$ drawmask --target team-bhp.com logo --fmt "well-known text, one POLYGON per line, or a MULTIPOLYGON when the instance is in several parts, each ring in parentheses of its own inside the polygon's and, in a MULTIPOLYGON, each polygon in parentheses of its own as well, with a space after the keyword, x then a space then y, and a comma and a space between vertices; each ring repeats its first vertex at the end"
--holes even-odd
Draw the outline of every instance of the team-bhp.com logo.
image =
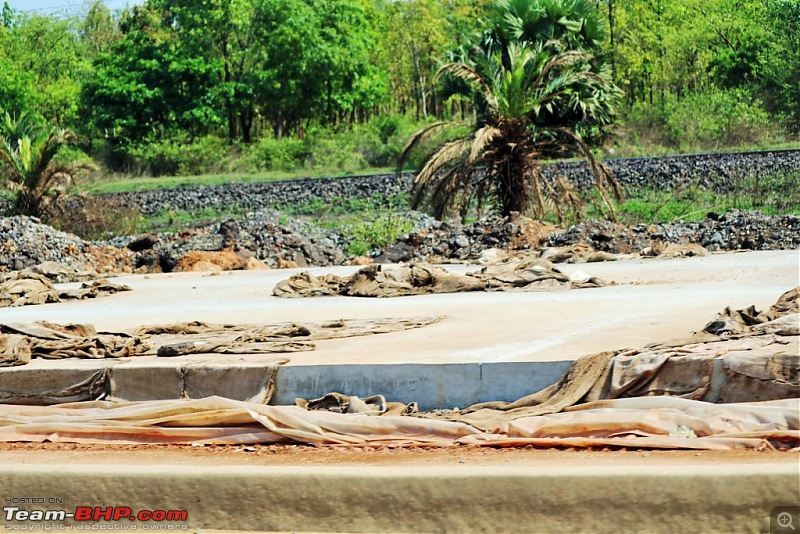
MULTIPOLYGON (((45 523, 61 522, 69 520, 76 522, 110 522, 106 529, 115 529, 112 525, 116 523, 120 524, 124 522, 152 522, 156 523, 139 525, 142 530, 175 530, 185 528, 187 525, 175 525, 174 522, 186 522, 189 513, 185 510, 141 510, 135 511, 129 506, 101 507, 77 506, 74 511, 60 510, 54 510, 24 509, 18 506, 4 506, 5 522, 14 521, 19 527, 32 522, 42 522, 42 527, 45 523)), ((80 524, 62 525, 62 529, 96 529, 80 524)), ((6 524, 6 530, 31 530, 22 528, 15 528, 13 524, 6 524)))

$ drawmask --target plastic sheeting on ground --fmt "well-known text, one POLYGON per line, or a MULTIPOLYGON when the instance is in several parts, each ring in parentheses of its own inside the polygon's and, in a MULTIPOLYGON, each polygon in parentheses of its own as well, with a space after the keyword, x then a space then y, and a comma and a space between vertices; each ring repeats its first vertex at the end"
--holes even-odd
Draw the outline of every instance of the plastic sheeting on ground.
POLYGON ((293 323, 262 325, 215 324, 196 322, 145 326, 134 329, 131 334, 123 332, 97 332, 93 326, 80 324, 62 325, 46 322, 15 324, 0 324, 0 366, 24 365, 33 357, 52 359, 75 358, 117 358, 153 354, 165 357, 212 353, 235 354, 260 354, 310 351, 316 349, 313 341, 387 333, 422 327, 440 320, 441 316, 402 319, 342 320, 325 322, 293 323))
POLYGON ((607 285, 604 281, 595 277, 572 279, 552 265, 551 261, 528 255, 512 257, 463 275, 450 272, 442 268, 419 263, 389 267, 379 264, 368 265, 347 278, 331 274, 316 276, 304 271, 278 283, 272 291, 276 297, 306 297, 335 295, 365 297, 391 297, 437 293, 447 293, 481 291, 502 291, 509 290, 534 291, 597 287, 607 285))
POLYGON ((497 428, 519 418, 557 413, 569 407, 599 400, 632 397, 667 396, 718 403, 746 402, 800 397, 800 340, 798 336, 800 287, 783 294, 769 310, 758 312, 752 306, 741 310, 725 309, 701 331, 689 338, 648 345, 642 348, 606 352, 582 357, 554 384, 542 390, 512 402, 489 402, 477 404, 460 411, 434 413, 426 416, 464 422, 485 430, 497 428))
POLYGON ((733 449, 791 449, 800 446, 798 419, 800 399, 720 405, 672 397, 620 399, 587 404, 562 413, 536 417, 519 418, 491 432, 485 432, 465 423, 400 416, 375 417, 370 415, 309 411, 297 406, 270 406, 214 397, 199 400, 146 401, 129 403, 99 401, 41 407, 0 405, 0 441, 104 443, 201 443, 242 444, 287 442, 322 445, 379 446, 450 446, 454 445, 515 446, 527 445, 580 447, 611 446, 642 448, 733 449))
MULTIPOLYGON (((213 396, 197 400, 122 402, 96 401, 40 407, 0 405, 0 441, 60 441, 98 443, 267 443, 290 442, 322 445, 509 446, 622 447, 647 448, 800 450, 800 359, 797 328, 800 287, 783 294, 768 311, 726 309, 693 338, 652 345, 641 349, 596 354, 580 359, 555 385, 511 403, 483 403, 458 413, 395 415, 390 406, 382 397, 359 399, 339 394, 299 403, 304 406, 271 406, 213 396)), ((184 330, 202 329, 202 322, 177 327, 184 330)))
POLYGON ((44 263, 34 268, 0 275, 0 307, 46 304, 78 299, 95 298, 109 295, 122 291, 128 291, 132 289, 125 285, 111 283, 107 280, 98 280, 91 282, 83 282, 79 288, 59 291, 54 285, 52 280, 56 280, 65 272, 69 274, 68 270, 56 270, 44 263))

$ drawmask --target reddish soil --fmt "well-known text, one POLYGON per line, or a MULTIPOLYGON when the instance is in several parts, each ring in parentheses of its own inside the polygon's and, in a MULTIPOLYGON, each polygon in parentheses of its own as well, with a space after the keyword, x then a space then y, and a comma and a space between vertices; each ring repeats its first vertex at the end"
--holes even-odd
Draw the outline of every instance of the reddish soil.
POLYGON ((73 464, 157 464, 294 466, 299 465, 369 465, 379 466, 412 465, 416 466, 466 464, 475 466, 512 464, 528 467, 570 465, 584 466, 645 464, 650 465, 734 464, 797 462, 797 452, 757 451, 618 450, 535 449, 526 447, 506 449, 462 446, 446 448, 374 448, 295 446, 291 445, 203 446, 179 445, 98 445, 51 443, 0 443, 0 463, 73 464))

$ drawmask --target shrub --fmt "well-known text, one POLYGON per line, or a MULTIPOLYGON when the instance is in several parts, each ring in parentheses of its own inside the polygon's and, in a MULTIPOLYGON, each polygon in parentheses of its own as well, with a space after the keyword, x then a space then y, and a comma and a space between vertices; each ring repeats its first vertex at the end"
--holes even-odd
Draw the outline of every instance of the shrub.
POLYGON ((285 137, 279 140, 270 137, 266 137, 255 143, 242 149, 242 156, 250 168, 256 171, 291 171, 303 168, 308 157, 308 149, 304 141, 296 138, 285 137))
POLYGON ((362 219, 354 219, 348 224, 341 228, 342 234, 346 241, 345 252, 353 256, 361 256, 369 254, 373 250, 382 248, 395 243, 398 239, 412 230, 413 223, 401 214, 392 213, 382 215, 371 221, 366 221, 362 219))
POLYGON ((88 196, 74 196, 59 201, 54 216, 48 221, 54 228, 77 235, 84 239, 91 240, 105 239, 118 235, 129 235, 138 233, 143 223, 143 218, 137 210, 122 205, 108 197, 88 196))
POLYGON ((180 136, 155 142, 136 144, 127 149, 126 153, 133 171, 138 174, 157 176, 194 175, 223 172, 227 171, 232 159, 232 150, 225 139, 214 136, 208 136, 192 139, 180 136))
POLYGON ((628 112, 628 129, 632 144, 652 144, 668 146, 684 151, 709 150, 745 145, 764 145, 775 141, 780 135, 760 101, 754 100, 742 89, 711 89, 703 93, 692 94, 680 99, 670 95, 660 107, 636 107, 628 112))
POLYGON ((333 132, 329 130, 320 128, 311 130, 306 137, 305 142, 309 156, 305 167, 319 171, 326 171, 342 173, 352 173, 366 169, 370 166, 363 154, 358 151, 357 135, 354 130, 344 130, 340 132, 333 132))

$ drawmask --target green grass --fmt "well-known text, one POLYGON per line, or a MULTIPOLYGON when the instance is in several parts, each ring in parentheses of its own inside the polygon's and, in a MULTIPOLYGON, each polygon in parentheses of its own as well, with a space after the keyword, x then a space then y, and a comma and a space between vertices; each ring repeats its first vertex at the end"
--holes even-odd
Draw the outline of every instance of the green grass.
POLYGON ((143 217, 136 231, 143 233, 149 232, 176 231, 186 227, 199 226, 216 223, 231 218, 242 218, 249 210, 236 206, 224 209, 214 208, 206 208, 196 211, 174 210, 163 210, 153 216, 143 217))
MULTIPOLYGON (((343 177, 353 175, 349 174, 321 171, 297 170, 299 171, 271 171, 252 174, 214 174, 191 176, 137 177, 97 177, 83 184, 81 188, 82 192, 91 194, 106 193, 115 193, 194 186, 206 186, 221 185, 229 183, 243 183, 266 182, 305 178, 343 177)), ((393 168, 371 168, 359 171, 358 175, 365 174, 383 174, 395 172, 393 168)))
POLYGON ((343 236, 345 244, 344 248, 346 253, 355 256, 361 256, 368 255, 372 250, 380 249, 395 243, 399 238, 412 230, 413 224, 399 213, 384 213, 367 219, 355 215, 349 218, 340 219, 336 230, 343 236))
POLYGON ((323 221, 353 214, 370 214, 401 209, 409 209, 409 193, 404 192, 387 197, 380 195, 364 198, 336 198, 325 201, 318 199, 312 199, 297 205, 284 208, 280 210, 291 215, 307 217, 319 221, 323 221))
POLYGON ((683 221, 699 221, 705 218, 709 212, 724 213, 733 210, 756 210, 768 215, 800 215, 800 173, 791 173, 784 175, 776 175, 760 179, 747 179, 725 195, 691 185, 670 191, 646 189, 631 192, 619 208, 621 221, 629 224, 683 221))
POLYGON ((300 205, 284 209, 284 213, 299 217, 320 227, 332 230, 342 236, 345 253, 354 256, 367 255, 372 251, 392 244, 412 230, 412 223, 405 217, 398 213, 398 210, 408 209, 409 196, 407 192, 384 197, 377 195, 367 198, 335 199, 328 202, 312 199, 300 205))

